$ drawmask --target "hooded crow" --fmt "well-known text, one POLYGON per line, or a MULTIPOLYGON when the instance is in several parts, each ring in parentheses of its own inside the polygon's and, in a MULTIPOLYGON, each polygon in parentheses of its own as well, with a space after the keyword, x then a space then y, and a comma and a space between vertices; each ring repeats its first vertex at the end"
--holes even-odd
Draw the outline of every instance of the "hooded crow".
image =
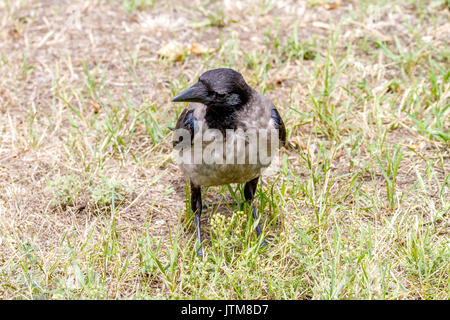
MULTIPOLYGON (((277 110, 271 101, 248 85, 240 73, 229 68, 221 68, 208 71, 202 74, 196 84, 174 97, 172 102, 191 102, 188 106, 180 115, 175 128, 173 145, 175 149, 179 151, 178 164, 183 174, 189 178, 190 182, 191 206, 194 216, 199 246, 197 254, 202 257, 200 222, 200 218, 202 211, 201 186, 213 186, 234 183, 245 183, 244 192, 245 200, 251 205, 253 218, 258 220, 255 208, 252 202, 262 170, 269 166, 270 162, 251 161, 253 149, 259 155, 259 148, 269 142, 269 136, 263 136, 261 132, 275 132, 277 144, 285 145, 286 133, 284 124, 277 110), (216 143, 220 141, 221 147, 211 148, 210 139, 206 139, 208 132, 218 133, 221 137, 214 135, 216 143), (195 157, 186 157, 190 160, 179 160, 183 147, 186 154, 195 157), (248 133, 257 132, 258 139, 250 139, 248 133), (258 144, 260 137, 267 138, 262 144, 258 144), (225 149, 223 145, 232 146, 232 149, 225 149), (205 151, 212 151, 208 153, 209 157, 204 157, 205 151), (196 155, 203 155, 195 160, 196 155), (236 160, 240 157, 241 161, 236 160)), ((256 225, 256 231, 258 238, 261 233, 260 225, 256 225)), ((261 246, 267 245, 263 239, 261 246)))

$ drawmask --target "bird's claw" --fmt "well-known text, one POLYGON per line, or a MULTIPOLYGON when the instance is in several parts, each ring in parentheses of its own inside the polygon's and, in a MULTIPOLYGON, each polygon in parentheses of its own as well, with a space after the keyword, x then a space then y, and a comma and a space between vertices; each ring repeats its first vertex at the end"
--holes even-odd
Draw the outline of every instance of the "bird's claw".
POLYGON ((263 240, 260 245, 261 250, 263 248, 267 248, 268 247, 268 243, 264 240, 263 240))
POLYGON ((202 258, 204 257, 202 248, 200 247, 197 251, 197 257, 202 258))

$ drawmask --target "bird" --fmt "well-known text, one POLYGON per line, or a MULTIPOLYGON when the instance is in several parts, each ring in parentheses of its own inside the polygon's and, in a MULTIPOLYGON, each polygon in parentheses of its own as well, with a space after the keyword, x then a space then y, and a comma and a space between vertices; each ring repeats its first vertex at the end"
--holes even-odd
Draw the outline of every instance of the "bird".
MULTIPOLYGON (((173 98, 171 102, 189 102, 188 106, 182 111, 177 121, 174 132, 180 132, 184 134, 173 134, 173 147, 180 152, 183 148, 188 148, 185 154, 191 155, 205 151, 209 144, 203 138, 209 130, 223 135, 223 140, 217 139, 225 144, 231 141, 235 144, 244 141, 244 147, 255 147, 255 140, 248 139, 245 133, 264 130, 271 130, 277 134, 277 141, 282 147, 286 142, 286 129, 280 114, 272 102, 266 97, 259 93, 248 84, 240 73, 230 68, 220 68, 207 71, 200 75, 196 83, 173 98), (196 141, 200 141, 197 149, 193 148, 196 141)), ((244 196, 247 203, 251 206, 253 219, 257 222, 257 216, 253 201, 258 182, 263 170, 268 167, 268 163, 249 163, 249 151, 238 150, 234 152, 244 157, 244 161, 238 162, 232 157, 232 162, 223 161, 231 153, 219 148, 214 149, 212 160, 223 160, 207 162, 203 159, 199 161, 177 161, 183 175, 189 179, 191 208, 194 216, 198 245, 197 256, 203 257, 200 219, 202 212, 201 187, 214 186, 236 183, 245 183, 244 190, 244 196)), ((257 238, 261 237, 261 229, 258 222, 256 229, 257 238)), ((263 238, 260 246, 264 248, 267 244, 263 238)))

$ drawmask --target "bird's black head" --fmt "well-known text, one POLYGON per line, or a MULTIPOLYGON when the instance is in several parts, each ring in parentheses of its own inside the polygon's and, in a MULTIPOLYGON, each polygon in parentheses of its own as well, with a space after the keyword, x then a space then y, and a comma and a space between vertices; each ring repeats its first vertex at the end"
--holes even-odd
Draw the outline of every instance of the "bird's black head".
POLYGON ((197 83, 173 98, 173 102, 199 102, 204 104, 209 107, 216 109, 234 109, 245 104, 248 100, 251 93, 251 89, 247 84, 241 74, 231 69, 222 68, 207 71, 201 75, 197 83))

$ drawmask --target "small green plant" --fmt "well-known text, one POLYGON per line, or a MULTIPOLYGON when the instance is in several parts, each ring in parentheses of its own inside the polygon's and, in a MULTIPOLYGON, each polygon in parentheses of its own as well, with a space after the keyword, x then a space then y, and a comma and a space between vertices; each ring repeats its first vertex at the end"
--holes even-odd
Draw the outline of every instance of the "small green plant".
POLYGON ((229 21, 221 4, 214 4, 215 0, 212 4, 212 5, 207 3, 203 6, 199 6, 199 9, 202 15, 207 19, 206 21, 202 23, 197 25, 198 26, 214 27, 223 28, 229 23, 229 21))
POLYGON ((319 129, 319 133, 322 133, 339 142, 341 138, 341 134, 340 125, 343 121, 343 117, 341 111, 333 100, 333 95, 336 90, 336 84, 341 76, 344 65, 337 70, 332 70, 334 69, 328 58, 327 58, 324 65, 321 65, 316 72, 316 76, 321 82, 318 89, 310 94, 314 119, 319 129))
MULTIPOLYGON (((68 206, 73 206, 77 204, 77 200, 83 195, 83 200, 88 202, 95 206, 99 210, 103 210, 112 206, 113 209, 120 204, 124 200, 127 193, 126 187, 117 179, 107 176, 101 175, 99 180, 90 182, 77 175, 72 174, 70 175, 58 175, 47 181, 47 191, 51 191, 53 195, 52 205, 61 205, 64 208, 68 206)), ((88 203, 84 203, 86 206, 88 203)))
POLYGON ((142 273, 149 277, 155 276, 158 269, 164 269, 161 262, 158 258, 160 254, 161 246, 161 239, 159 239, 146 235, 144 239, 139 242, 139 255, 142 268, 142 273))
POLYGON ((129 13, 131 13, 136 10, 146 10, 146 9, 154 6, 154 0, 122 0, 122 7, 129 13))
POLYGON ((85 187, 82 181, 79 177, 74 174, 68 175, 57 175, 48 180, 46 190, 53 192, 52 205, 59 205, 64 207, 69 206, 76 204, 80 193, 85 187))
POLYGON ((246 237, 245 233, 246 229, 245 227, 247 219, 243 211, 238 211, 233 213, 229 218, 221 214, 215 214, 211 220, 211 239, 212 249, 216 252, 229 256, 236 249, 243 246, 243 241, 246 237))
POLYGON ((382 174, 385 180, 387 197, 390 209, 394 210, 396 206, 396 197, 395 199, 396 191, 396 182, 398 173, 402 159, 403 153, 403 149, 399 146, 395 146, 394 149, 383 152, 382 157, 377 156, 377 161, 382 174))
POLYGON ((316 53, 313 48, 315 48, 316 44, 311 42, 305 41, 307 42, 302 42, 299 40, 297 24, 295 24, 292 35, 287 39, 287 43, 283 46, 281 46, 281 54, 285 55, 288 60, 294 59, 309 60, 314 60, 316 57, 316 53))
POLYGON ((121 203, 125 198, 127 192, 125 186, 118 180, 114 178, 106 176, 101 176, 100 181, 92 185, 90 190, 92 202, 100 209, 111 206, 115 207, 121 203))

